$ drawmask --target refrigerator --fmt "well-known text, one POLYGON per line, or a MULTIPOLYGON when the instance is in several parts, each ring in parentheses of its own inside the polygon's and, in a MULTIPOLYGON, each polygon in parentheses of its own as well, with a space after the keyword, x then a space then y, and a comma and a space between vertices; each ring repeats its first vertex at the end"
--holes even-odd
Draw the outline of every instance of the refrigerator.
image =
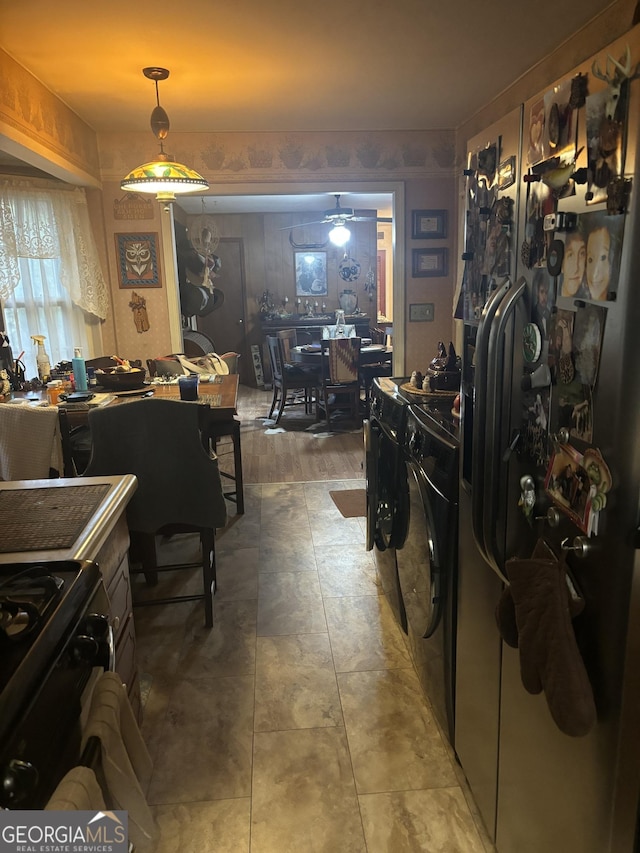
POLYGON ((455 750, 487 830, 500 853, 625 853, 640 849, 637 832, 640 779, 640 222, 639 178, 640 79, 632 79, 640 58, 640 30, 638 26, 468 141, 463 272, 457 315, 463 325, 458 607, 455 750))

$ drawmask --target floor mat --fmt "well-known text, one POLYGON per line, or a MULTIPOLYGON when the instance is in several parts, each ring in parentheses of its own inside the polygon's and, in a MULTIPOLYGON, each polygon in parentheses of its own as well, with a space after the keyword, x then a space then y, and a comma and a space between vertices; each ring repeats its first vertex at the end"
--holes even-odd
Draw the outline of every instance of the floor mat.
POLYGON ((344 518, 366 517, 366 493, 365 489, 353 489, 351 490, 338 490, 328 492, 344 518))

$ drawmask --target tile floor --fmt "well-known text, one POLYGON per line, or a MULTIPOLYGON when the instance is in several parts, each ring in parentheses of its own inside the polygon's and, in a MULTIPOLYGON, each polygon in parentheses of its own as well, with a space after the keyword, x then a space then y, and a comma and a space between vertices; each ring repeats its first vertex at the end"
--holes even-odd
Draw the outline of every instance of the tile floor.
POLYGON ((365 518, 343 519, 329 495, 330 489, 363 487, 363 480, 246 486, 246 515, 233 518, 217 540, 219 588, 215 600, 215 627, 204 630, 201 602, 136 609, 138 656, 145 701, 143 731, 156 765, 148 795, 163 833, 156 853, 365 853, 485 853, 494 849, 474 819, 474 807, 448 745, 444 742, 419 685, 403 636, 378 583, 373 555, 365 551, 365 518))

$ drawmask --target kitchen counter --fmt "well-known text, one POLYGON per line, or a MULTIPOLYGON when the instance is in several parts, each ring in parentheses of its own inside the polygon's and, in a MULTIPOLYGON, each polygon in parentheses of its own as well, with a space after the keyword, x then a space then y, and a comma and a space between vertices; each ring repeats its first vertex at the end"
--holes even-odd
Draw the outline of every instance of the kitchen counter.
MULTIPOLYGON (((6 493, 15 493, 16 501, 28 499, 28 492, 37 489, 63 489, 71 487, 107 486, 108 490, 100 499, 73 543, 67 547, 46 547, 36 550, 18 550, 0 553, 0 563, 30 562, 42 560, 95 560, 118 522, 137 487, 137 479, 133 474, 118 476, 31 480, 0 482, 0 496, 7 500, 6 493)), ((43 532, 48 529, 55 532, 56 518, 55 510, 43 510, 41 523, 43 532)), ((2 547, 4 530, 0 529, 0 547, 2 547)))
POLYGON ((91 560, 98 564, 109 601, 109 613, 114 635, 115 649, 115 669, 125 685, 135 715, 141 719, 141 702, 135 650, 135 632, 129 570, 129 535, 125 510, 137 488, 137 477, 128 475, 0 482, 0 550, 0 563, 28 563, 67 560, 91 560), (14 546, 21 541, 27 544, 21 549, 14 546))

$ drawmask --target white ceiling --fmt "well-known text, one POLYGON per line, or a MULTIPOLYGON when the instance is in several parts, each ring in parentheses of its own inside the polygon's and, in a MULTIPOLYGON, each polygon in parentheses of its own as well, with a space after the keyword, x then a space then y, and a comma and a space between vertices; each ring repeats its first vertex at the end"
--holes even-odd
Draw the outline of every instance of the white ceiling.
MULTIPOLYGON (((44 83, 96 131, 149 131, 149 117, 155 102, 154 84, 140 73, 144 66, 168 67, 171 77, 159 84, 160 102, 170 117, 172 129, 180 132, 453 129, 499 94, 509 84, 613 2, 605 0, 492 0, 486 4, 473 0, 397 0, 391 3, 374 3, 369 0, 325 0, 320 4, 302 0, 245 0, 215 4, 207 0, 185 0, 178 4, 160 0, 118 0, 87 4, 85 0, 0 0, 0 46, 44 83)), ((333 205, 326 195, 290 198, 288 210, 323 210, 333 205)), ((388 199, 344 197, 343 205, 388 210, 388 199)), ((229 209, 231 198, 218 199, 217 210, 229 209)), ((268 200, 263 195, 250 203, 264 207, 268 200)), ((349 186, 332 188, 333 192, 347 192, 349 186)))

